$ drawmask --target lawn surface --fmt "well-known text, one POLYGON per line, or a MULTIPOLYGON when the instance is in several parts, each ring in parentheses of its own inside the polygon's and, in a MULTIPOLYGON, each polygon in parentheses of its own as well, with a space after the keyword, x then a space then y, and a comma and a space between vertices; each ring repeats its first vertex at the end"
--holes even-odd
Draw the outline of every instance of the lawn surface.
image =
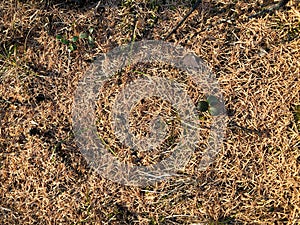
MULTIPOLYGON (((118 46, 142 40, 160 40, 168 34, 191 8, 193 1, 145 0, 102 1, 97 5, 98 1, 4 0, 0 4, 0 224, 300 224, 300 39, 300 3, 296 0, 291 0, 287 6, 269 14, 254 18, 248 17, 273 5, 273 1, 235 1, 225 0, 203 1, 197 9, 167 41, 187 48, 203 59, 216 75, 223 96, 228 117, 225 137, 221 149, 214 162, 204 171, 197 170, 197 164, 201 158, 201 146, 193 155, 180 176, 144 187, 124 186, 101 177, 88 164, 75 143, 72 125, 72 108, 74 93, 80 80, 99 54, 108 52, 118 46)), ((157 111, 159 107, 164 116, 174 116, 174 112, 169 104, 158 99, 149 99, 133 111, 133 123, 139 123, 134 130, 139 135, 143 135, 143 126, 149 119, 141 116, 141 108, 147 106, 147 110, 157 111)), ((108 127, 110 102, 105 98, 117 89, 118 82, 108 86, 98 103, 99 115, 105 118, 98 125, 99 134, 108 140, 113 137, 108 127), (101 113, 100 105, 108 107, 108 114, 101 113)), ((147 165, 157 161, 158 150, 150 155, 137 153, 132 157, 114 141, 107 141, 117 157, 128 162, 147 165)), ((179 72, 163 65, 138 66, 139 73, 177 77, 179 72)), ((193 89, 189 92, 195 104, 202 94, 193 89)), ((123 86, 131 72, 125 71, 118 76, 124 81, 118 84, 123 86)), ((206 111, 200 119, 208 126, 211 115, 206 111)), ((177 122, 173 120, 171 132, 178 135, 180 130, 177 122)), ((186 81, 187 90, 192 84, 186 81)), ((167 143, 165 147, 173 146, 167 143)))

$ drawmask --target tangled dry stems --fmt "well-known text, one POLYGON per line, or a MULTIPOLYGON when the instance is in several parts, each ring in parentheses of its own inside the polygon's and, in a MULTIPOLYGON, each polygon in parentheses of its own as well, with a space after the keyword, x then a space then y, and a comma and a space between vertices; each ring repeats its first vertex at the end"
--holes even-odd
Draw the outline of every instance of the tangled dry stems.
MULTIPOLYGON (((0 138, 0 220, 2 224, 187 224, 195 223, 256 224, 298 224, 300 219, 299 168, 299 131, 293 115, 293 107, 299 104, 299 55, 299 18, 299 1, 291 1, 288 9, 260 18, 248 20, 248 14, 259 10, 260 1, 239 1, 234 4, 229 1, 204 1, 200 7, 169 40, 193 50, 208 63, 217 77, 224 96, 229 117, 225 140, 222 149, 214 163, 204 173, 194 169, 200 159, 195 152, 182 176, 144 188, 121 186, 102 178, 87 165, 72 139, 71 111, 73 94, 79 80, 98 53, 104 53, 119 45, 143 39, 159 39, 170 31, 191 6, 190 1, 166 1, 106 2, 95 12, 93 3, 87 3, 81 10, 72 4, 52 1, 46 6, 43 1, 11 1, 0 2, 1 55, 0 100, 1 117, 0 138), (84 40, 79 41, 77 50, 71 52, 54 37, 58 34, 63 34, 69 39, 86 31, 91 27, 95 29, 93 36, 96 46, 91 46, 84 40)), ((154 159, 145 159, 146 164, 154 159)))

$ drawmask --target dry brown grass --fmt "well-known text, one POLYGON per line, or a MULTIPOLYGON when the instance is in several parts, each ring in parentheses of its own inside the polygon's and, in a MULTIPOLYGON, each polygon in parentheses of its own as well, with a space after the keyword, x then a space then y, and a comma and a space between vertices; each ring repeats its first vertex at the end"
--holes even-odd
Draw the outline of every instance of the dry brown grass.
MULTIPOLYGON (((71 3, 52 1, 48 5, 43 1, 26 1, 9 0, 0 2, 0 120, 0 224, 200 224, 300 224, 300 147, 299 120, 294 112, 295 106, 300 104, 300 37, 300 11, 299 0, 290 1, 288 8, 262 18, 248 20, 249 15, 258 11, 263 1, 236 1, 232 3, 228 0, 205 1, 169 40, 193 50, 208 63, 217 76, 225 100, 229 118, 225 141, 214 163, 204 172, 193 170, 199 159, 196 153, 180 178, 166 181, 145 188, 121 186, 97 175, 87 164, 73 141, 71 120, 73 96, 78 81, 98 54, 107 52, 118 45, 145 39, 160 39, 168 33, 191 7, 190 1, 125 1, 105 2, 95 11, 95 3, 86 3, 82 9, 71 3), (56 39, 56 34, 63 34, 67 40, 92 27, 94 31, 91 37, 96 41, 92 47, 87 40, 79 40, 76 50, 69 53, 66 46, 56 39)), ((165 114, 172 113, 166 104, 165 114)), ((152 160, 144 157, 145 164, 152 160)))

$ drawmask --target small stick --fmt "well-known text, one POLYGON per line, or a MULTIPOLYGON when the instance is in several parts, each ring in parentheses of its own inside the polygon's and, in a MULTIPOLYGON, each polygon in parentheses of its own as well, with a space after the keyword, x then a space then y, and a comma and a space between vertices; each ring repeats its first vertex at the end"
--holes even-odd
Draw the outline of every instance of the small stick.
POLYGON ((0 208, 1 210, 11 212, 13 210, 3 207, 0 206, 0 208))
POLYGON ((202 0, 198 0, 194 5, 193 7, 184 17, 177 25, 163 40, 167 40, 172 34, 176 32, 176 31, 184 22, 200 4, 202 0))
MULTIPOLYGON (((265 9, 260 12, 253 15, 249 16, 249 18, 253 18, 265 15, 266 14, 270 14, 274 12, 274 11, 279 9, 287 5, 287 3, 291 0, 281 0, 279 3, 269 9, 265 9)), ((192 12, 196 10, 196 9, 200 4, 202 1, 203 0, 198 0, 194 5, 192 8, 184 17, 177 25, 163 40, 167 40, 171 35, 177 31, 177 30, 185 21, 192 13, 192 12)))
POLYGON ((253 15, 249 16, 249 18, 254 18, 266 15, 266 14, 270 14, 277 10, 279 10, 279 9, 284 7, 285 6, 286 6, 289 1, 290 0, 281 0, 279 3, 268 9, 265 9, 253 15))

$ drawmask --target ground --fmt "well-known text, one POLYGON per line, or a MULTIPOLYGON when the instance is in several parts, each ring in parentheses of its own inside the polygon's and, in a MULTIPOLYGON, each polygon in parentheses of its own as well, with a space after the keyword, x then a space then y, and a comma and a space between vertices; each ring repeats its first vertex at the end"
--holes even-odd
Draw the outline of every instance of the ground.
MULTIPOLYGON (((227 117, 225 135, 220 151, 212 164, 203 171, 195 169, 201 158, 201 147, 194 153, 183 172, 177 177, 144 187, 124 186, 102 177, 86 161, 75 142, 72 123, 72 108, 75 92, 79 81, 100 54, 108 52, 118 46, 144 40, 162 40, 191 8, 194 1, 145 0, 131 1, 71 1, 45 0, 27 1, 7 0, 0 3, 0 186, 0 224, 299 224, 300 220, 300 63, 300 3, 296 0, 290 1, 286 6, 270 14, 249 18, 256 13, 273 5, 273 1, 233 1, 225 0, 203 1, 197 9, 167 41, 191 50, 207 64, 215 75, 224 99, 227 117)), ((142 136, 148 119, 142 116, 142 108, 157 111, 159 107, 165 117, 177 114, 169 104, 158 99, 146 99, 144 103, 134 108, 132 122, 136 124, 135 132, 142 136)), ((98 115, 104 118, 98 125, 99 134, 108 139, 112 137, 109 128, 109 115, 101 113, 101 102, 110 109, 109 102, 106 97, 114 91, 119 82, 108 86, 98 104, 98 115)), ((137 153, 132 157, 113 140, 106 143, 112 145, 115 157, 133 163, 148 165, 158 159, 137 153)), ((158 71, 164 70, 167 77, 178 77, 172 68, 161 65, 152 65, 158 71)), ((137 66, 144 73, 149 73, 150 69, 155 77, 162 73, 151 70, 151 65, 137 66)), ((202 95, 193 89, 188 89, 195 104, 202 95)), ((208 125, 212 115, 205 111, 199 119, 208 125)), ((174 120, 170 130, 179 135, 178 121, 174 120)), ((117 75, 126 80, 130 73, 129 69, 117 75)), ((152 152, 156 157, 160 152, 152 152)), ((186 81, 188 87, 193 85, 186 81)))

